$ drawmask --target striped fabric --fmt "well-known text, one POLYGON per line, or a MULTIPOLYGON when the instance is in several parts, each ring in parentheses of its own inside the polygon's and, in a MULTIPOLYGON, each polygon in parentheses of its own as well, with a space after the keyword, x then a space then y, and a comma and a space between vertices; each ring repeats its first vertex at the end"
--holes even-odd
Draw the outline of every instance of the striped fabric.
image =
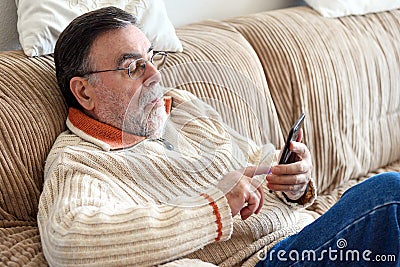
POLYGON ((64 128, 66 115, 66 106, 56 83, 53 61, 52 57, 28 58, 20 51, 4 52, 0 55, 0 194, 0 266, 47 266, 46 262, 41 251, 40 239, 36 221, 36 216, 38 209, 38 201, 42 189, 44 161, 55 139, 64 128))
POLYGON ((28 59, 18 52, 9 52, 0 57, 0 97, 1 101, 0 116, 1 120, 0 145, 1 175, 0 186, 1 190, 0 207, 0 219, 36 221, 37 203, 41 190, 42 183, 43 163, 55 138, 64 126, 65 108, 62 98, 55 82, 53 60, 49 57, 34 59, 28 59))
MULTIPOLYGON (((184 52, 170 55, 167 67, 163 73, 165 85, 184 89, 192 92, 217 108, 228 123, 243 134, 252 138, 259 144, 270 141, 280 147, 287 131, 300 112, 304 110, 307 114, 305 125, 305 141, 311 149, 314 160, 314 176, 323 195, 319 197, 312 209, 321 214, 329 208, 347 188, 375 173, 387 170, 400 171, 400 144, 399 125, 400 87, 399 83, 400 47, 400 10, 375 14, 329 19, 318 16, 314 11, 305 7, 297 7, 232 19, 223 22, 211 21, 186 26, 176 31, 184 46, 184 52)), ((0 266, 47 266, 42 253, 36 219, 37 203, 42 186, 44 160, 55 138, 65 128, 66 108, 55 80, 53 59, 49 57, 27 58, 20 51, 0 53, 0 266)), ((247 261, 248 267, 257 260, 250 256, 253 247, 243 254, 251 258, 247 261)), ((221 265, 230 266, 237 260, 231 258, 221 265)), ((261 243, 255 244, 257 248, 263 247, 261 243)))
POLYGON ((319 192, 327 194, 336 187, 345 183, 353 178, 365 175, 369 172, 400 159, 400 30, 400 10, 362 16, 353 16, 336 19, 323 18, 310 8, 304 7, 298 7, 269 12, 233 19, 226 22, 235 27, 251 44, 262 63, 283 132, 287 132, 298 115, 303 111, 307 114, 305 125, 305 141, 311 149, 315 167, 313 176, 317 179, 319 192))
POLYGON ((163 73, 163 84, 168 87, 173 87, 188 90, 203 100, 216 108, 228 124, 233 128, 238 130, 241 134, 250 138, 260 145, 270 142, 281 146, 283 140, 278 119, 260 62, 251 46, 235 29, 224 23, 213 21, 200 23, 178 29, 177 33, 184 46, 184 52, 170 55, 163 73))

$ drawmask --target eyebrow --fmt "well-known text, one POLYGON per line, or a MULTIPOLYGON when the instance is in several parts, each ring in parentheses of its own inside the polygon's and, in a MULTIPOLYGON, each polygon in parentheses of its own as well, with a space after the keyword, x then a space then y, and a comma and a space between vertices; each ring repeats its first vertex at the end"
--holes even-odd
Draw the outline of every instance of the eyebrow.
MULTIPOLYGON (((142 54, 138 53, 124 53, 116 60, 117 66, 121 66, 123 62, 124 62, 129 59, 137 59, 142 57, 142 54)), ((151 45, 147 51, 147 53, 150 53, 153 49, 153 45, 151 45)))

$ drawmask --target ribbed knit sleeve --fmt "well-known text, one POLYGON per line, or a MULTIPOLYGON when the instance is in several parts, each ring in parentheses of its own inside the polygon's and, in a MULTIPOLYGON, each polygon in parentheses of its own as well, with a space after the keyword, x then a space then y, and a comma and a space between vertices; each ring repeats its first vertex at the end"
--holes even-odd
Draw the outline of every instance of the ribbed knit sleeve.
POLYGON ((38 218, 44 252, 49 264, 55 266, 143 266, 154 265, 176 259, 217 240, 225 240, 230 237, 232 230, 232 221, 229 207, 224 197, 211 198, 222 194, 211 191, 198 196, 186 199, 185 206, 156 203, 152 201, 136 203, 123 198, 124 193, 107 183, 107 176, 102 179, 98 179, 93 175, 79 171, 79 165, 75 170, 63 165, 59 165, 51 169, 44 186, 38 218))

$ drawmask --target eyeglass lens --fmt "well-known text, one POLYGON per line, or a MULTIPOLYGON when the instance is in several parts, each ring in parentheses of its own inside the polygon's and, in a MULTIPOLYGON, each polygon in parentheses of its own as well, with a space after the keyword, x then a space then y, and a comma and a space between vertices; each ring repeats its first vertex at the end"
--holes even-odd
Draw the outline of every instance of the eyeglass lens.
MULTIPOLYGON (((134 61, 129 65, 129 75, 130 75, 132 79, 139 78, 144 73, 146 66, 148 63, 146 60, 141 58, 134 61)), ((163 53, 156 53, 158 54, 154 54, 150 62, 155 66, 157 70, 161 70, 163 67, 166 61, 167 56, 163 53)))

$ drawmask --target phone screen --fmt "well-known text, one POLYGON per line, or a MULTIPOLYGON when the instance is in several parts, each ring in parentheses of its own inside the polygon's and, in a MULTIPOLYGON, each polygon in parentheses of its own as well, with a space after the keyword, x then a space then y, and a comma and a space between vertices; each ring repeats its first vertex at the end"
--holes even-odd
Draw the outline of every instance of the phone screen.
POLYGON ((288 136, 286 140, 285 145, 280 158, 279 163, 280 164, 287 164, 292 163, 296 161, 296 154, 291 152, 289 148, 290 148, 290 142, 292 141, 296 141, 297 139, 305 117, 305 113, 302 113, 298 119, 294 124, 290 130, 288 136))

